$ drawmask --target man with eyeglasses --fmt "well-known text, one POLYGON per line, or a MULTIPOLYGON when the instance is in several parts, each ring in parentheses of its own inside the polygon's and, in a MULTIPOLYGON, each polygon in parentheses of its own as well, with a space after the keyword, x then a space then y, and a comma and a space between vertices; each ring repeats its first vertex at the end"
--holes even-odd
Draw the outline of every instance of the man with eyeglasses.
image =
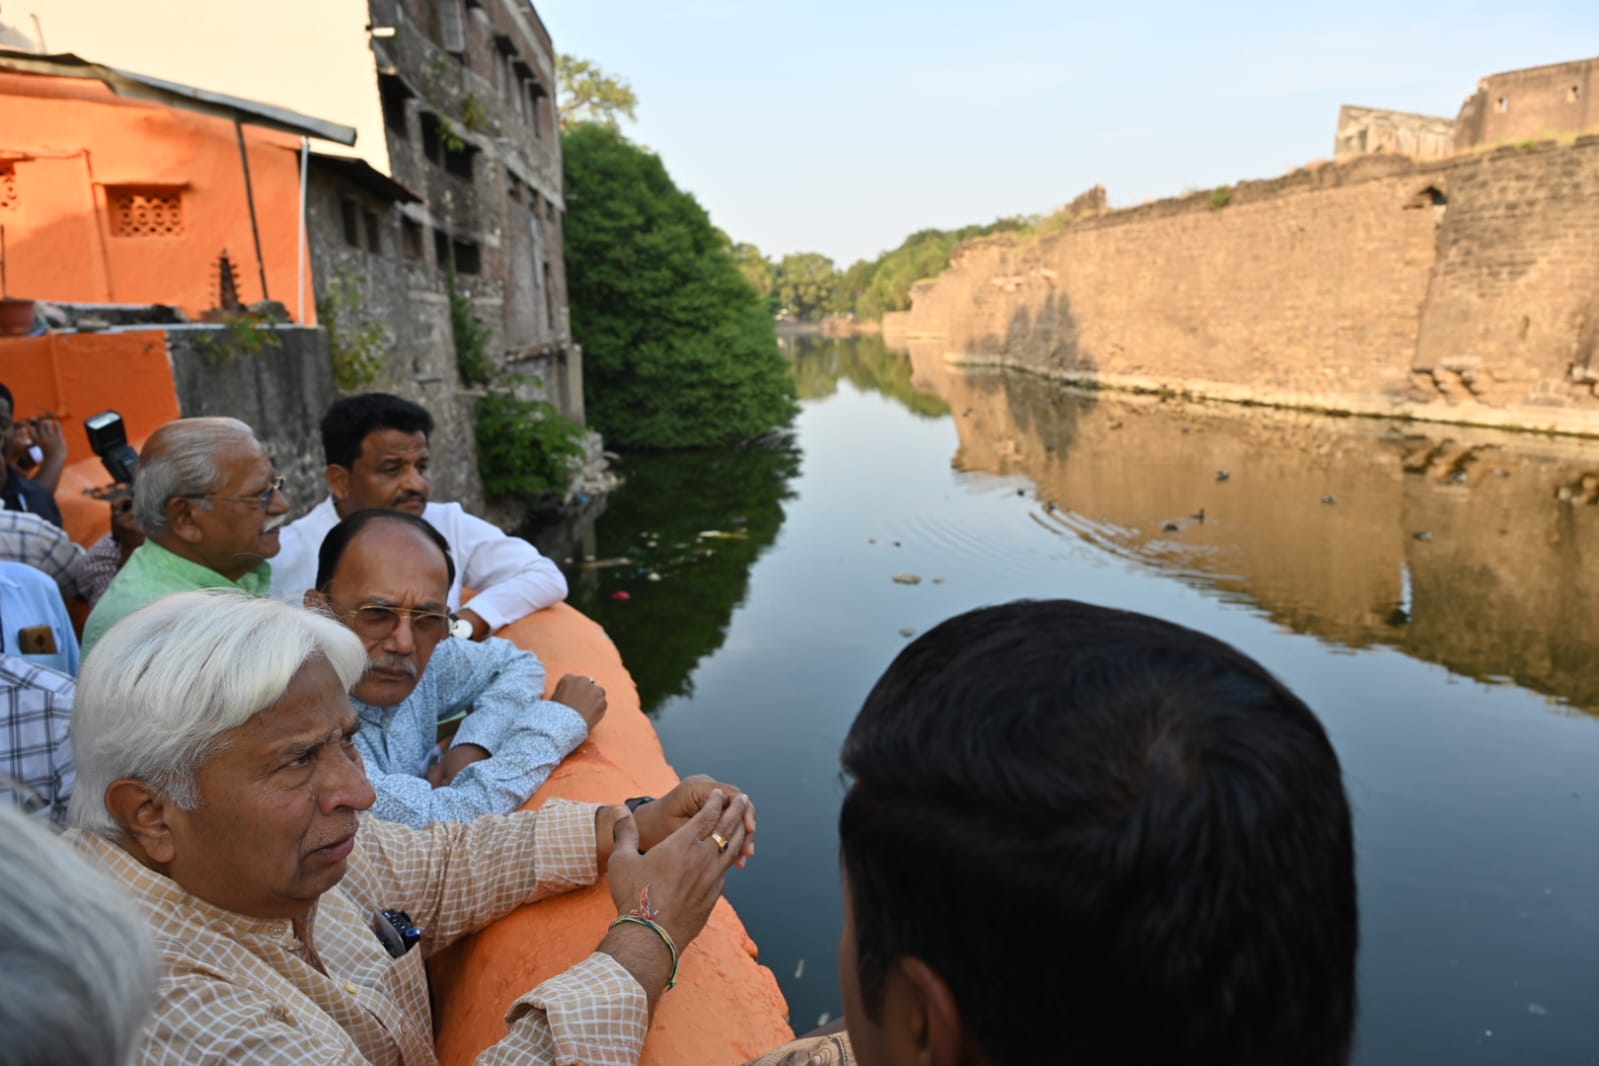
POLYGON ((367 393, 341 398, 331 405, 321 422, 329 497, 283 530, 283 552, 274 562, 272 596, 296 603, 313 584, 319 544, 340 519, 369 508, 390 508, 423 517, 447 539, 457 569, 447 600, 458 618, 460 634, 479 642, 510 622, 564 600, 569 588, 559 568, 523 538, 509 535, 491 523, 466 512, 459 503, 431 501, 430 471, 433 418, 425 408, 392 394, 367 393), (463 586, 477 591, 468 606, 462 606, 463 586))
POLYGON ((290 510, 282 479, 248 425, 233 418, 182 418, 158 428, 147 440, 134 490, 133 512, 146 538, 115 577, 86 621, 82 644, 85 655, 109 626, 151 601, 178 592, 198 589, 235 587, 255 596, 267 596, 272 576, 268 560, 279 552, 279 532, 290 510))
POLYGON ((485 814, 507 814, 521 806, 567 754, 579 747, 606 710, 605 692, 590 679, 567 674, 545 700, 545 670, 536 656, 501 638, 477 642, 452 636, 447 595, 455 576, 453 559, 443 535, 419 516, 391 510, 366 510, 343 519, 328 532, 320 547, 314 588, 305 594, 306 607, 331 612, 360 638, 368 654, 368 670, 350 692, 360 720, 357 742, 376 793, 374 816, 420 828, 437 821, 471 821, 485 814), (438 726, 469 708, 447 752, 437 760, 438 726))

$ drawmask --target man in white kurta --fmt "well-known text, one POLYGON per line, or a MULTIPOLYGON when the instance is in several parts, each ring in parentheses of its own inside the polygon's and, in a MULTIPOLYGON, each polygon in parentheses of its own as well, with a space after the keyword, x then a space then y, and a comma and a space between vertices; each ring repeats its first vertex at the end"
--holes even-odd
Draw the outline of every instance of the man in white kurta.
POLYGON ((559 568, 523 538, 510 536, 491 523, 465 512, 457 503, 430 502, 428 437, 434 426, 431 414, 417 404, 388 394, 369 393, 337 400, 321 421, 330 495, 308 514, 281 529, 279 554, 273 559, 272 596, 297 603, 314 584, 323 537, 343 518, 366 509, 393 509, 424 517, 449 543, 456 570, 447 605, 471 626, 470 639, 481 640, 508 623, 566 598, 567 583, 559 568), (477 591, 469 607, 462 609, 462 587, 477 591))

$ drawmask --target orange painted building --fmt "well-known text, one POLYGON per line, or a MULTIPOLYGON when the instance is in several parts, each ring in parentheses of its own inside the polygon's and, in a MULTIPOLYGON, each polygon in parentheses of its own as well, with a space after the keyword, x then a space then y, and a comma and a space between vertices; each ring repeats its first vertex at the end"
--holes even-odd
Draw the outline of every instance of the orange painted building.
MULTIPOLYGON (((25 60, 0 61, 0 223, 5 229, 7 287, 11 296, 61 302, 175 305, 192 318, 219 304, 218 257, 226 250, 233 265, 238 297, 245 305, 269 297, 282 303, 297 322, 314 322, 309 252, 301 231, 301 138, 288 131, 292 112, 276 112, 280 129, 264 128, 247 114, 240 123, 223 116, 255 105, 107 70, 108 79, 19 71, 25 60), (110 84, 152 97, 141 100, 113 92, 110 84), (252 225, 251 192, 259 231, 259 259, 252 225), (248 154, 249 192, 239 141, 241 134, 248 154), (163 96, 180 101, 177 107, 159 101, 163 96)), ((71 57, 31 57, 69 71, 100 70, 71 57)), ((340 128, 306 118, 305 123, 326 131, 340 128)))

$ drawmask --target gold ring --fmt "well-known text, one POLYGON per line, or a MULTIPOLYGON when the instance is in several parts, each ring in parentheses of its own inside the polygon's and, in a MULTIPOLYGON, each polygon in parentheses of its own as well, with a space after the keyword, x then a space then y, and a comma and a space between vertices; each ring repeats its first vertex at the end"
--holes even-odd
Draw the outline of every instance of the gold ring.
POLYGON ((710 834, 710 839, 714 840, 720 851, 725 852, 730 843, 715 831, 710 834))

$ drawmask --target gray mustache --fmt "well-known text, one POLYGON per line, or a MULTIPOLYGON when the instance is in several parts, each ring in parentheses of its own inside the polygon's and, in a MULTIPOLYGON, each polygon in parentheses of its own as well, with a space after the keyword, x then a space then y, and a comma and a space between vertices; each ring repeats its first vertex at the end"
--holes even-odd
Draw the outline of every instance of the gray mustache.
POLYGON ((383 669, 399 670, 414 678, 418 673, 415 661, 408 657, 389 655, 381 655, 369 659, 368 670, 383 669))

